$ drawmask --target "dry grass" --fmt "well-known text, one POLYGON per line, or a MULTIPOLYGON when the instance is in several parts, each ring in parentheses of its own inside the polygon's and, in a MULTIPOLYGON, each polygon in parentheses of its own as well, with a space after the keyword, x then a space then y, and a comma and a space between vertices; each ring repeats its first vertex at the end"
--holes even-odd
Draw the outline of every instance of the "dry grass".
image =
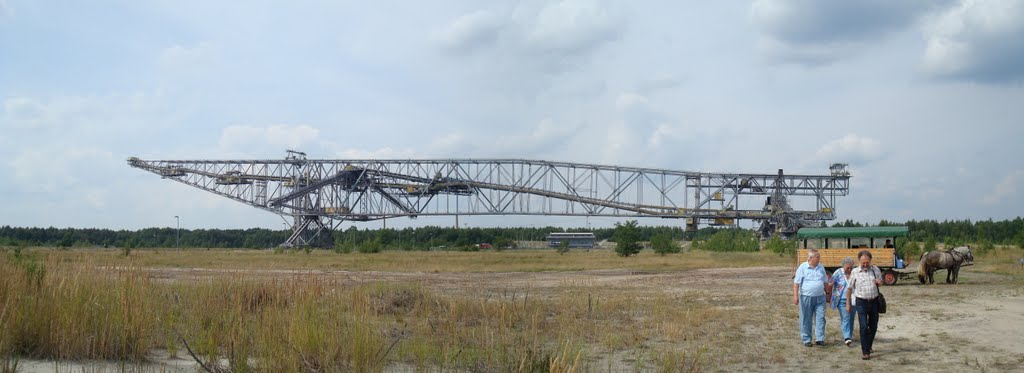
POLYGON ((275 254, 267 250, 190 250, 156 249, 152 250, 133 250, 128 260, 117 250, 74 250, 66 252, 62 259, 73 262, 95 261, 112 265, 128 263, 143 267, 260 270, 330 270, 408 272, 519 272, 572 271, 626 268, 645 271, 669 271, 704 268, 791 265, 792 259, 768 253, 726 253, 697 251, 661 256, 646 250, 633 257, 623 258, 617 256, 610 250, 575 251, 561 256, 554 250, 519 250, 472 252, 454 252, 390 251, 374 254, 337 254, 331 251, 318 250, 308 254, 296 251, 275 254))
MULTIPOLYGON (((610 267, 625 262, 646 269, 673 269, 711 265, 724 254, 691 254, 694 260, 686 264, 678 257, 618 258, 607 252, 560 256, 553 252, 456 253, 389 253, 374 255, 341 255, 329 253, 275 255, 268 252, 222 251, 176 253, 135 251, 128 258, 109 252, 34 250, 17 258, 9 253, 0 258, 0 356, 44 359, 144 361, 149 350, 165 349, 178 356, 188 356, 184 343, 207 365, 227 365, 234 371, 380 371, 397 365, 417 370, 524 371, 582 372, 605 354, 644 352, 642 358, 625 361, 630 368, 661 367, 668 371, 695 371, 704 364, 702 345, 725 342, 721 330, 736 329, 743 319, 725 316, 714 304, 700 301, 701 293, 668 295, 655 290, 626 294, 587 283, 565 283, 552 293, 531 295, 528 289, 464 295, 440 294, 415 283, 375 282, 354 285, 307 271, 269 278, 246 276, 244 272, 198 281, 170 282, 151 279, 144 268, 161 265, 261 268, 332 268, 337 265, 364 269, 443 270, 456 271, 522 269, 541 263, 553 269, 610 267)), ((760 263, 757 255, 746 254, 735 263, 760 263)), ((619 368, 623 361, 609 362, 619 368)))
MULTIPOLYGON (((183 341, 206 364, 229 367, 234 371, 382 371, 387 370, 557 372, 588 371, 641 371, 688 372, 740 366, 769 368, 795 359, 787 344, 775 343, 780 335, 790 336, 797 311, 789 302, 784 278, 773 294, 741 288, 748 280, 736 279, 728 289, 697 287, 683 291, 667 289, 657 276, 634 276, 650 282, 611 286, 592 280, 569 277, 547 289, 515 288, 496 291, 493 285, 451 294, 420 282, 380 281, 354 283, 341 277, 322 275, 317 270, 416 272, 448 272, 561 271, 623 268, 653 272, 702 268, 789 265, 792 259, 771 254, 694 252, 663 257, 645 253, 635 258, 620 258, 607 251, 575 252, 561 257, 554 250, 465 253, 459 252, 389 252, 378 254, 337 254, 329 252, 274 254, 268 251, 134 251, 127 258, 114 251, 64 251, 36 249, 17 258, 10 252, 0 255, 0 368, 13 362, 12 356, 43 359, 144 361, 150 351, 161 349, 181 357, 188 356, 183 341), (167 267, 260 270, 300 270, 272 276, 254 276, 246 270, 181 282, 152 277, 150 269, 167 267)), ((979 258, 976 269, 990 272, 1017 271, 1007 263, 1019 259, 1020 249, 1000 249, 979 258)))

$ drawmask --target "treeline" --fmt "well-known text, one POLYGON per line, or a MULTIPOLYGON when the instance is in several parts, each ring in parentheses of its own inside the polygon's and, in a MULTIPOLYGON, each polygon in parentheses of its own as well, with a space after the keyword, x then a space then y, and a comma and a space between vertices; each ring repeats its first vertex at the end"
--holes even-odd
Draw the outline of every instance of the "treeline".
MULTIPOLYGON (((119 247, 142 248, 265 248, 275 247, 285 241, 291 234, 291 230, 247 229, 201 229, 195 230, 167 228, 148 228, 134 231, 122 230, 62 228, 30 228, 3 226, 0 230, 0 246, 20 245, 62 247, 119 247)), ((504 246, 512 245, 517 241, 543 241, 550 232, 593 232, 598 240, 611 239, 615 228, 602 228, 598 229, 546 227, 480 228, 460 228, 428 226, 414 228, 392 229, 360 229, 353 227, 332 233, 336 244, 356 247, 368 245, 384 248, 424 249, 441 247, 450 248, 470 246, 485 243, 504 246)), ((706 239, 719 230, 715 228, 704 228, 695 232, 687 232, 680 227, 640 226, 635 229, 640 240, 647 241, 656 236, 666 236, 676 240, 706 239)))
POLYGON ((948 220, 944 221, 928 220, 912 220, 905 222, 895 222, 882 220, 877 224, 866 224, 849 220, 842 222, 835 223, 834 226, 843 227, 853 227, 873 225, 882 226, 908 226, 910 234, 909 239, 913 241, 922 242, 933 240, 953 245, 968 243, 979 243, 983 242, 1008 245, 1013 244, 1024 246, 1024 218, 1018 217, 1011 220, 993 221, 992 219, 973 222, 969 220, 948 220))
MULTIPOLYGON (((179 231, 173 228, 149 228, 131 231, 125 230, 62 228, 31 228, 4 226, 0 228, 0 246, 27 245, 34 246, 79 247, 184 248, 268 248, 278 246, 290 236, 290 230, 250 229, 183 229, 179 231)), ((332 232, 335 243, 353 247, 370 245, 384 249, 391 248, 417 249, 465 247, 488 242, 496 246, 509 246, 518 241, 544 241, 547 234, 554 232, 593 232, 598 240, 613 240, 614 228, 593 229, 552 227, 462 228, 428 226, 414 228, 392 229, 360 229, 353 227, 344 230, 332 232)), ((977 243, 1009 244, 1024 245, 1024 219, 1020 217, 1010 220, 997 221, 987 220, 974 222, 967 220, 936 221, 928 220, 897 222, 883 220, 876 224, 866 224, 849 220, 833 225, 850 227, 870 225, 888 226, 895 225, 909 225, 911 241, 922 242, 933 240, 948 244, 977 243)), ((722 229, 707 227, 694 232, 687 232, 681 227, 651 226, 636 226, 636 235, 639 241, 648 241, 657 236, 669 237, 673 240, 707 240, 722 229)))

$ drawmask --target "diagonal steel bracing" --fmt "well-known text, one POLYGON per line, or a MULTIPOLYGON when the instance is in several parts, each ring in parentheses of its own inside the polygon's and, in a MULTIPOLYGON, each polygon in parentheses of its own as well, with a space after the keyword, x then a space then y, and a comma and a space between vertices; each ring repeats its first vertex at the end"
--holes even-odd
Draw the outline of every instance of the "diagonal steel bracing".
POLYGON ((518 159, 330 160, 307 159, 303 153, 289 151, 288 157, 281 160, 144 160, 129 157, 130 166, 293 219, 294 233, 286 245, 321 245, 328 241, 321 237, 342 221, 364 221, 399 217, 466 215, 537 215, 560 216, 647 217, 685 219, 688 229, 696 229, 700 224, 735 225, 740 218, 760 221, 762 234, 792 234, 801 226, 819 225, 823 221, 835 219, 836 198, 848 195, 850 175, 843 164, 835 164, 825 175, 786 175, 780 170, 774 174, 711 173, 518 159))

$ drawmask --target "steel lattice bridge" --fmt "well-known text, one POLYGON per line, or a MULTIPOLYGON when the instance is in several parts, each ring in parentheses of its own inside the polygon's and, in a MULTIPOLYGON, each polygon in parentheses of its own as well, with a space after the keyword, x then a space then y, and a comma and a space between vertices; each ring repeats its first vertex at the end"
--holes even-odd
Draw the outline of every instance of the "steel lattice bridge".
POLYGON ((400 217, 518 215, 618 217, 645 217, 685 219, 687 228, 695 231, 700 224, 734 226, 739 219, 760 221, 762 235, 780 234, 789 236, 802 226, 820 226, 824 221, 835 219, 836 197, 848 195, 850 175, 845 164, 833 164, 828 175, 784 175, 781 169, 776 174, 745 174, 697 172, 518 159, 326 160, 307 159, 304 153, 288 150, 285 159, 265 160, 143 160, 133 157, 127 160, 131 166, 292 219, 293 233, 283 246, 326 246, 332 244, 331 231, 345 221, 367 221, 400 217), (798 197, 808 205, 813 201, 814 209, 796 210, 790 204, 798 197), (741 208, 740 202, 753 204, 752 208, 741 208))

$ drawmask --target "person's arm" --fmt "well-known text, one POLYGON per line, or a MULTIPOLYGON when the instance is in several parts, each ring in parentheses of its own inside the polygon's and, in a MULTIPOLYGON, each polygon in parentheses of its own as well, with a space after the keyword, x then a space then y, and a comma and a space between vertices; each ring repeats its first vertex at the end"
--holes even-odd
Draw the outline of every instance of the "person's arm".
POLYGON ((881 273, 880 269, 876 266, 872 266, 872 270, 874 275, 875 275, 875 281, 876 286, 881 286, 882 284, 881 273))
POLYGON ((793 305, 799 305, 799 296, 800 284, 803 279, 803 270, 802 272, 803 264, 797 268, 794 278, 793 291, 793 305))
POLYGON ((847 312, 851 312, 851 304, 853 299, 852 296, 852 291, 856 283, 854 278, 851 272, 851 276, 847 278, 846 295, 847 302, 846 303, 846 308, 847 312))
POLYGON ((825 298, 826 304, 830 303, 831 298, 831 294, 833 290, 832 278, 831 277, 826 270, 825 272, 825 276, 826 278, 824 284, 825 298))

